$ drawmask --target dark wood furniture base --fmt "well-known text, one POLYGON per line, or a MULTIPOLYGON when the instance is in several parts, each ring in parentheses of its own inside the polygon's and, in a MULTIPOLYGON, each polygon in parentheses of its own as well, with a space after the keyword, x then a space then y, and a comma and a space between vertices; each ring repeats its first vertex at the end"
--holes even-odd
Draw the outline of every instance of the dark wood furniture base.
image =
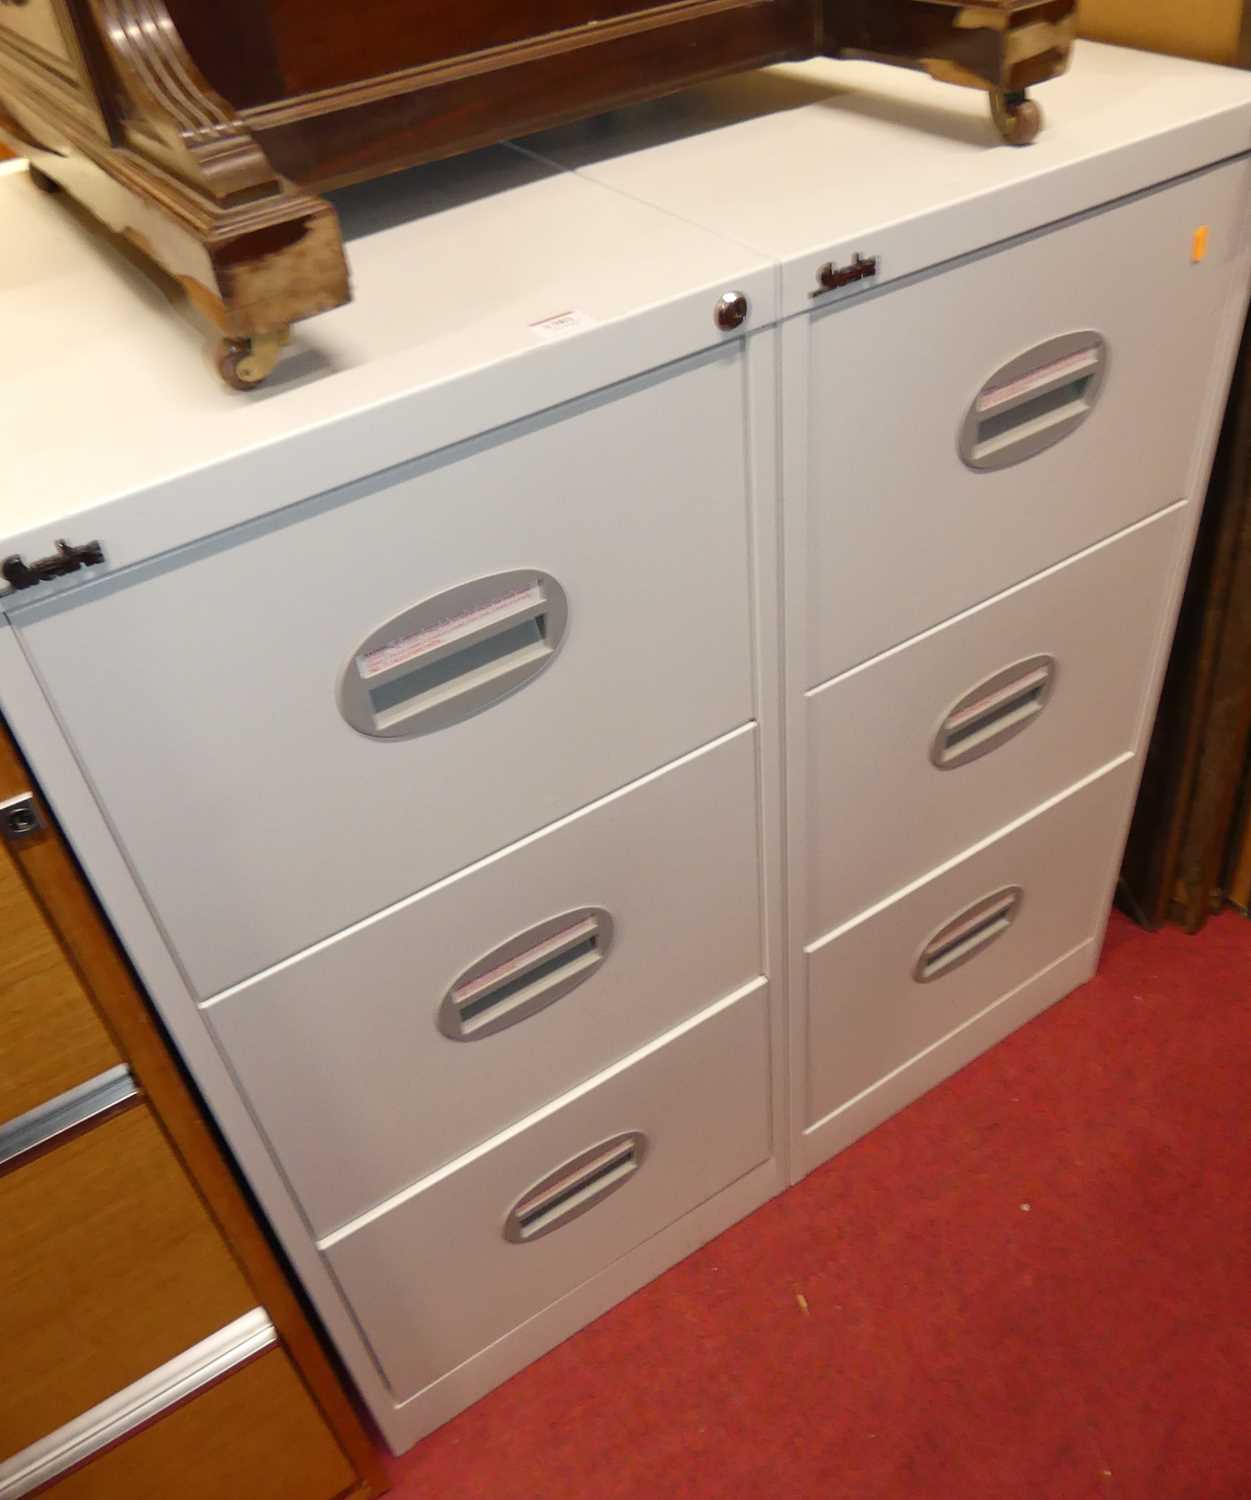
POLYGON ((306 0, 0 0, 0 137, 34 164, 39 185, 59 185, 176 279, 222 334, 218 368, 232 386, 253 387, 272 370, 292 323, 346 302, 351 292, 335 211, 317 193, 748 68, 818 55, 865 58, 924 70, 938 80, 985 90, 1002 138, 1020 146, 1035 138, 1042 117, 1026 90, 1064 71, 1075 30, 1076 0, 685 0, 646 5, 634 0, 549 0, 521 8, 507 0, 464 0, 433 7, 408 0, 359 0, 351 7, 306 0))

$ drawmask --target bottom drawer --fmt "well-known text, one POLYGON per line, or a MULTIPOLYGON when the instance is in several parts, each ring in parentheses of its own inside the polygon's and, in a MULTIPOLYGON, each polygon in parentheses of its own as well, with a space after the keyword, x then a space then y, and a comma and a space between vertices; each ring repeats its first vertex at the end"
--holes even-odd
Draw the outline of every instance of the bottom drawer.
POLYGON ((408 1399, 769 1157, 770 1149, 766 986, 762 982, 729 998, 505 1134, 323 1243, 323 1249, 398 1402, 408 1399))
POLYGON ((1089 938, 1101 920, 1111 866, 1125 818, 1134 767, 1127 760, 953 865, 808 949, 808 1044, 807 1121, 816 1124, 1089 938))
POLYGON ((355 1475, 285 1354, 274 1348, 169 1414, 42 1491, 47 1500, 215 1500, 264 1496, 266 1500, 334 1500, 351 1492, 355 1475))

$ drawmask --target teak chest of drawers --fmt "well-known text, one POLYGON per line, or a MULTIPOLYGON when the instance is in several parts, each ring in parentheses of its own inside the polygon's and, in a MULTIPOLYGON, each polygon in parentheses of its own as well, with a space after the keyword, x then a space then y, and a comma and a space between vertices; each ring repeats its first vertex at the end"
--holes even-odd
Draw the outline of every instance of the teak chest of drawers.
POLYGON ((0 1496, 132 1500, 263 1494, 276 1500, 365 1500, 383 1489, 372 1449, 173 1061, 6 731, 0 721, 0 914, 5 943, 0 972, 0 1274, 5 1289, 0 1324, 5 1396, 0 1409, 0 1496))
POLYGON ((1087 45, 1055 90, 1056 125, 1029 155, 988 149, 971 98, 936 132, 926 80, 853 63, 789 65, 334 195, 366 293, 308 327, 267 391, 243 402, 203 381, 181 331, 145 280, 90 239, 67 243, 50 205, 13 177, 0 190, 22 233, 0 243, 0 295, 16 329, 44 327, 43 365, 17 371, 5 407, 20 471, 6 547, 22 586, 0 597, 0 700, 195 1077, 381 1428, 397 1449, 415 1439, 1092 974, 1248 294, 1251 78, 1087 45), (87 402, 123 330, 134 355, 126 398, 162 415, 132 442, 121 401, 87 402), (402 296, 417 263, 444 297, 402 296))

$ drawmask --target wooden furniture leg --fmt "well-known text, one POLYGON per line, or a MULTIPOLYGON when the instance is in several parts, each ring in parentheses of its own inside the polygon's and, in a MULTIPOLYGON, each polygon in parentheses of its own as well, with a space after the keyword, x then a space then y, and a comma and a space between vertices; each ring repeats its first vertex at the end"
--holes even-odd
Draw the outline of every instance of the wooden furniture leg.
POLYGON ((1076 0, 874 0, 824 0, 825 52, 830 56, 858 57, 922 69, 937 80, 981 89, 989 93, 992 119, 1006 143, 1021 146, 1032 142, 1042 127, 1042 112, 1026 90, 1065 71, 1076 32, 1076 0))
POLYGON ((346 262, 336 214, 328 203, 279 176, 230 105, 211 88, 183 46, 162 0, 36 0, 0 23, 0 138, 32 162, 37 186, 58 185, 180 282, 199 311, 217 327, 225 341, 217 361, 224 378, 237 388, 256 384, 271 372, 292 323, 344 303, 349 296, 346 262))

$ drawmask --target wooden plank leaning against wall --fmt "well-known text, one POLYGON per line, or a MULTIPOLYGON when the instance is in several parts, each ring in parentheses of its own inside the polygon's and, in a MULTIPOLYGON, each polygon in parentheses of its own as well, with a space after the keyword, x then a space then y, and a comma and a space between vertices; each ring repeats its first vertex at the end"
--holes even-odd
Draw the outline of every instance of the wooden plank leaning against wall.
POLYGON ((1251 7, 1242 0, 1137 0, 1082 0, 1079 16, 1081 33, 1096 40, 1221 63, 1248 66, 1251 62, 1251 7))
MULTIPOLYGON (((1245 337, 1181 617, 1122 873, 1120 901, 1141 923, 1155 927, 1170 919, 1195 932, 1227 900, 1246 913, 1251 906, 1251 678, 1247 665, 1251 643, 1251 339, 1245 337)), ((1082 0, 1081 31, 1093 39, 1251 68, 1251 0, 1082 0)))
MULTIPOLYGON (((5 1310, 2 1365, 8 1388, 25 1392, 0 1423, 0 1458, 25 1450, 102 1401, 212 1328, 259 1304, 278 1334, 278 1344, 145 1427, 127 1428, 118 1444, 84 1452, 85 1467, 50 1468, 51 1490, 0 1463, 0 1494, 49 1494, 49 1500, 218 1495, 246 1476, 270 1495, 366 1500, 386 1489, 377 1457, 280 1263, 265 1237, 67 847, 37 795, 34 805, 45 827, 0 843, 0 916, 6 940, 0 959, 0 1121, 13 1121, 125 1064, 141 1092, 76 1135, 68 1132, 0 1175, 0 1260, 16 1295, 5 1310)), ((0 804, 34 790, 33 781, 0 719, 0 804)))

